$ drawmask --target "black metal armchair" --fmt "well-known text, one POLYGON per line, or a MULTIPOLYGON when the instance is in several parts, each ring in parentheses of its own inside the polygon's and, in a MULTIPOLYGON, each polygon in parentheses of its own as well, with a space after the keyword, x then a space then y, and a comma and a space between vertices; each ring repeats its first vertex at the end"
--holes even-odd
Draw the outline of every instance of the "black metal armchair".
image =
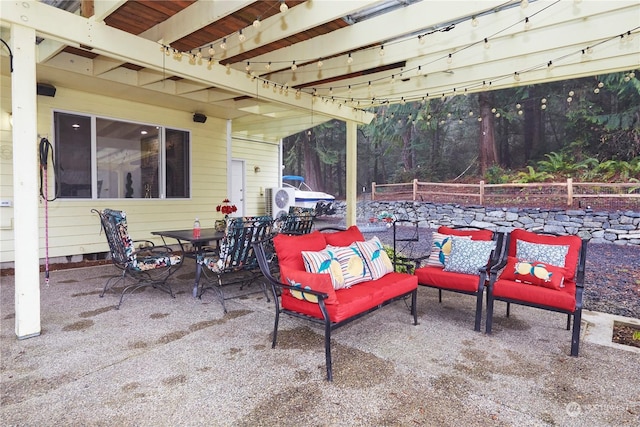
POLYGON ((124 287, 121 292, 119 301, 115 308, 118 309, 126 295, 131 294, 142 287, 149 286, 160 289, 175 297, 168 281, 169 277, 181 266, 183 258, 182 254, 178 255, 168 246, 156 246, 153 242, 146 240, 132 240, 128 232, 126 213, 122 211, 107 209, 100 211, 92 208, 91 212, 98 214, 109 246, 111 259, 114 265, 121 270, 121 274, 108 279, 99 297, 103 297, 106 291, 113 288, 115 284, 120 282, 124 285, 127 278, 134 280, 134 283, 124 287), (137 244, 140 248, 135 250, 137 244))
MULTIPOLYGON (((206 283, 201 288, 198 294, 199 298, 209 289, 213 290, 222 305, 224 312, 227 312, 225 301, 232 298, 236 298, 240 295, 226 297, 222 290, 223 286, 233 283, 241 283, 241 288, 254 282, 260 275, 259 269, 252 244, 253 242, 264 239, 272 233, 273 219, 267 215, 259 217, 251 217, 233 218, 229 220, 224 236, 216 252, 203 255, 196 261, 202 264, 202 270, 206 283)), ((261 282, 261 289, 269 303, 270 302, 264 283, 261 282)))

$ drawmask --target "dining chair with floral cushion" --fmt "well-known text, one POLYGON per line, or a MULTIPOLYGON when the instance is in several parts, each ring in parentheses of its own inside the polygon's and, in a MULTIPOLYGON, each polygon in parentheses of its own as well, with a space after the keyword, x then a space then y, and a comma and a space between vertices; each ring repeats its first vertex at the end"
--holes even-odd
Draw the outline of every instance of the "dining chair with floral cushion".
MULTIPOLYGON (((266 238, 272 233, 273 219, 268 216, 259 216, 257 217, 235 217, 228 220, 224 236, 215 252, 209 252, 199 257, 197 261, 203 265, 202 272, 204 280, 198 293, 199 298, 209 289, 213 290, 221 304, 225 313, 227 312, 225 301, 232 298, 237 298, 245 294, 226 297, 222 288, 227 285, 240 283, 241 288, 250 285, 261 276, 252 243, 266 238)), ((264 283, 260 282, 261 289, 269 303, 270 302, 264 283)))
POLYGON ((148 286, 160 289, 175 297, 168 279, 182 264, 183 258, 182 254, 176 253, 170 246, 159 246, 148 240, 134 240, 129 236, 126 213, 120 210, 106 209, 101 210, 94 209, 90 210, 99 216, 102 230, 104 231, 110 250, 111 261, 121 272, 117 275, 108 279, 99 297, 104 297, 105 292, 110 289, 115 289, 115 284, 120 283, 124 286, 120 294, 120 299, 115 309, 118 309, 127 295, 133 294, 136 290, 148 286), (134 281, 126 286, 127 279, 134 281))

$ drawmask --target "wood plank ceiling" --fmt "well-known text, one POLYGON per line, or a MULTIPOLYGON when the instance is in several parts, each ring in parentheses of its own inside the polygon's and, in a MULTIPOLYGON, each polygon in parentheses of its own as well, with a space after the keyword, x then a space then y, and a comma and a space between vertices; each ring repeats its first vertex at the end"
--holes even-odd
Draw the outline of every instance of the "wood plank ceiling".
MULTIPOLYGON (((109 91, 167 106, 233 120, 234 133, 273 141, 334 117, 349 119, 348 111, 359 111, 383 103, 394 103, 578 77, 636 69, 640 64, 640 35, 640 3, 636 1, 516 0, 451 1, 437 0, 362 0, 342 1, 318 0, 254 1, 244 0, 210 1, 179 0, 171 1, 142 0, 80 1, 43 0, 45 8, 69 9, 65 13, 74 13, 81 2, 84 23, 103 22, 108 27, 155 44, 165 55, 161 70, 131 50, 130 42, 107 49, 91 45, 92 38, 41 25, 39 78, 60 85, 95 91, 109 91), (92 66, 89 75, 69 65, 73 58, 82 58, 92 66), (192 63, 194 72, 184 71, 177 62, 192 63), (233 80, 224 80, 224 68, 233 80), (207 76, 202 69, 216 70, 207 76), (299 107, 292 99, 301 99, 299 107)), ((13 14, 3 13, 10 18, 1 18, 4 39, 13 14)), ((364 114, 354 120, 367 122, 372 116, 364 114)))

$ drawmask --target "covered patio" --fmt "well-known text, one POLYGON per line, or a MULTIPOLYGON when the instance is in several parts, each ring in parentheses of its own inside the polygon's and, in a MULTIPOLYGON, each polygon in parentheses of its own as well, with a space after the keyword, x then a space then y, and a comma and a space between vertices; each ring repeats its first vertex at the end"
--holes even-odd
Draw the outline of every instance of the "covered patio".
POLYGON ((274 303, 267 303, 261 293, 229 301, 227 315, 210 293, 201 302, 190 295, 192 276, 186 269, 175 280, 176 299, 150 288, 129 298, 118 311, 113 309, 118 297, 114 292, 99 298, 105 278, 114 273, 112 265, 52 272, 52 286, 42 288, 43 331, 39 339, 17 340, 12 333, 14 277, 1 277, 1 313, 2 390, 0 415, 3 425, 66 425, 315 426, 426 425, 612 426, 637 425, 640 418, 640 397, 637 386, 638 348, 598 344, 598 327, 611 319, 600 313, 584 312, 580 358, 569 357, 570 332, 564 329, 566 316, 524 307, 513 308, 511 318, 504 317, 505 306, 498 303, 493 336, 473 332, 469 320, 472 297, 460 296, 438 303, 436 290, 420 289, 418 301, 419 326, 413 326, 407 307, 401 300, 334 333, 334 380, 330 384, 325 377, 322 330, 298 319, 282 318, 277 348, 270 349, 274 303))
POLYGON ((635 424, 640 412, 636 381, 638 354, 585 343, 580 359, 569 358, 559 342, 568 342, 562 321, 549 323, 546 313, 528 312, 496 326, 501 332, 491 337, 477 335, 444 306, 437 317, 423 305, 421 326, 411 327, 400 303, 337 333, 335 385, 323 385, 319 336, 291 321, 278 349, 268 348, 272 307, 259 299, 237 300, 226 318, 218 305, 188 298, 190 277, 181 278, 184 293, 174 300, 147 291, 119 312, 97 296, 110 266, 53 274, 49 288, 39 271, 50 232, 53 240, 50 255, 63 257, 108 250, 89 209, 117 205, 132 212, 132 229, 141 239, 156 229, 186 228, 232 191, 232 161, 239 158, 248 165, 246 215, 264 213, 263 187, 280 185, 281 138, 335 118, 347 122, 347 224, 356 223, 356 125, 374 120, 369 107, 636 69, 640 65, 639 6, 637 1, 300 1, 0 1, 2 111, 1 262, 15 263, 15 277, 2 277, 3 420, 10 424, 127 424, 262 425, 285 424, 489 424, 635 424), (44 136, 54 139, 53 112, 68 110, 188 129, 193 138, 192 195, 181 200, 98 199, 56 201, 47 213, 39 198, 37 141, 44 136), (54 88, 54 96, 38 93, 37 82, 54 88), (527 328, 536 323, 526 341, 517 329, 527 328), (376 330, 375 341, 362 330, 376 330))

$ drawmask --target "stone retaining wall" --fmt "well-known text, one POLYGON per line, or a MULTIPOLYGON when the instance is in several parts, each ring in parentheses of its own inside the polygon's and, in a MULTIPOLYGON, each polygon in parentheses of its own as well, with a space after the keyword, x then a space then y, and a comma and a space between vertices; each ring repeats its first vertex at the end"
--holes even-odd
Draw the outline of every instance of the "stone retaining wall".
MULTIPOLYGON (((505 232, 518 228, 562 234, 577 235, 594 243, 610 243, 622 245, 640 245, 640 212, 630 211, 620 212, 594 211, 590 209, 581 210, 494 208, 475 206, 464 207, 452 204, 437 204, 426 202, 403 201, 399 202, 368 201, 358 202, 357 213, 358 221, 369 222, 369 218, 378 217, 382 212, 387 212, 397 218, 417 221, 421 227, 436 228, 441 225, 452 226, 472 226, 505 232)), ((343 202, 335 202, 336 217, 344 217, 347 205, 343 202)))

